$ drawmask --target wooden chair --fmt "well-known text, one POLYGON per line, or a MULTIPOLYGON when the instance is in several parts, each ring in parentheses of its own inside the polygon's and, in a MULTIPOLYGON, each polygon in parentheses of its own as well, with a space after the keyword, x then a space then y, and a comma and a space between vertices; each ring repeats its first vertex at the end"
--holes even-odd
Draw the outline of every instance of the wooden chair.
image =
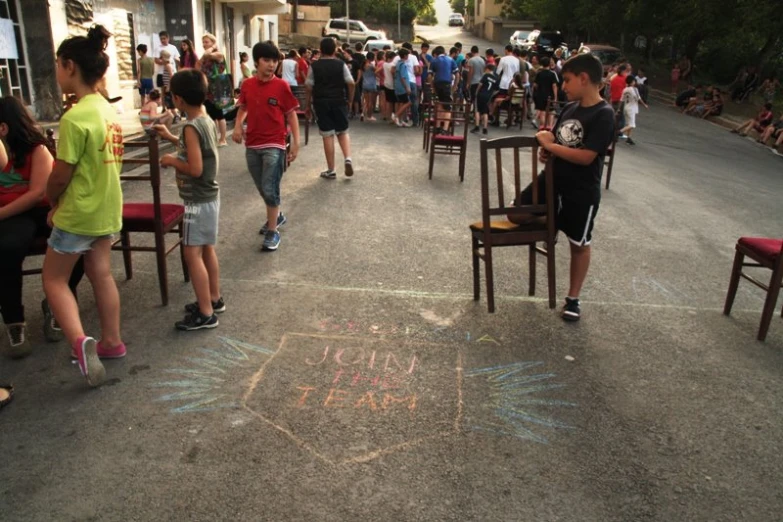
POLYGON ((615 113, 615 130, 612 141, 605 155, 603 165, 606 170, 606 180, 605 189, 608 190, 610 184, 615 154, 619 131, 618 126, 619 115, 615 113))
POLYGON ((553 122, 553 127, 559 115, 568 102, 555 100, 549 97, 547 101, 547 106, 545 114, 545 121, 543 126, 540 126, 540 130, 553 130, 546 124, 550 119, 550 115, 554 115, 553 122))
POLYGON ((310 118, 308 118, 306 111, 306 87, 302 86, 292 87, 292 91, 299 103, 300 107, 296 112, 296 113, 300 120, 303 120, 305 139, 305 145, 309 144, 309 138, 310 118))
POLYGON ((439 102, 435 106, 434 122, 433 123, 434 129, 438 128, 440 122, 449 121, 450 123, 448 132, 433 134, 429 150, 429 179, 432 179, 435 154, 448 155, 459 155, 459 172, 460 182, 464 181, 464 177, 469 119, 469 104, 463 103, 456 103, 446 104, 439 102), (462 135, 455 134, 455 130, 460 126, 462 127, 462 135), (450 113, 450 119, 443 118, 443 113, 450 113))
POLYGON ((485 262, 488 305, 489 314, 495 311, 492 249, 496 247, 528 245, 529 249, 529 295, 535 295, 536 273, 536 252, 547 256, 547 273, 549 296, 549 307, 554 309, 556 297, 555 246, 556 235, 552 161, 546 165, 544 180, 546 191, 545 202, 538 201, 538 141, 533 137, 514 136, 490 140, 484 139, 480 140, 482 221, 470 225, 472 244, 474 300, 478 302, 480 295, 479 259, 485 262), (510 152, 513 158, 514 186, 514 196, 516 200, 523 187, 520 176, 520 153, 529 151, 532 157, 533 202, 529 205, 514 204, 508 205, 504 188, 502 154, 510 152), (497 203, 493 203, 491 195, 489 158, 493 150, 495 155, 497 203), (518 225, 505 219, 508 215, 528 216, 533 215, 540 216, 536 221, 525 225, 518 225), (536 246, 538 242, 546 243, 546 250, 536 246), (492 218, 498 216, 502 219, 493 222, 492 218))
POLYGON ((728 291, 724 308, 724 314, 729 315, 737 292, 740 276, 766 291, 767 295, 763 309, 757 338, 760 342, 765 340, 775 308, 783 279, 783 239, 779 239, 752 237, 741 237, 738 241, 735 248, 735 256, 728 291), (760 267, 770 269, 772 273, 768 285, 741 271, 743 267, 760 267), (743 262, 746 256, 750 258, 755 262, 749 263, 743 262))
POLYGON ((126 280, 132 279, 132 259, 131 255, 132 251, 152 252, 156 254, 160 290, 163 306, 168 305, 167 255, 179 247, 185 282, 190 281, 182 247, 184 227, 184 206, 180 204, 167 204, 161 203, 160 187, 161 181, 159 158, 159 138, 152 134, 147 141, 132 141, 124 143, 125 148, 148 148, 149 157, 143 159, 127 158, 123 159, 123 165, 145 165, 149 167, 149 175, 121 175, 122 181, 149 181, 152 187, 153 202, 126 202, 123 206, 123 227, 119 239, 113 246, 113 250, 122 250, 126 276, 126 280), (130 233, 153 233, 155 246, 131 246, 130 233), (177 233, 179 238, 167 249, 166 234, 177 233))

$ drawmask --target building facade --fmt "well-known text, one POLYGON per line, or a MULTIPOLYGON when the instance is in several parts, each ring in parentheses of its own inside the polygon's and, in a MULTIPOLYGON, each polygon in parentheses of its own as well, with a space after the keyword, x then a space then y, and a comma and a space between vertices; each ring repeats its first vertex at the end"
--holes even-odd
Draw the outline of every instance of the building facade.
POLYGON ((249 52, 256 42, 266 40, 277 41, 279 28, 278 15, 288 12, 289 6, 284 0, 0 0, 0 94, 20 97, 41 120, 56 120, 62 112, 62 95, 55 79, 55 52, 60 43, 70 35, 85 34, 91 25, 99 22, 113 33, 107 52, 112 60, 106 76, 108 90, 112 96, 122 96, 121 110, 133 110, 140 104, 136 88, 136 45, 144 43, 152 52, 159 47, 158 33, 166 29, 176 45, 186 38, 192 40, 198 55, 202 52, 201 36, 207 32, 217 35, 219 48, 226 54, 234 78, 238 81, 239 52, 249 52))

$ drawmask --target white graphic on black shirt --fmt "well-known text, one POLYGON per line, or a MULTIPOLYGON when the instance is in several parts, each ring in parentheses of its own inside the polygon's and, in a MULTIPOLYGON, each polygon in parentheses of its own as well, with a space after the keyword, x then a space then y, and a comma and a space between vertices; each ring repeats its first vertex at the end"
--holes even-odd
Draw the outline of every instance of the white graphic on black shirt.
POLYGON ((557 134, 556 138, 559 143, 570 148, 579 148, 581 147, 584 134, 584 129, 582 123, 576 119, 568 119, 560 124, 557 130, 557 134))

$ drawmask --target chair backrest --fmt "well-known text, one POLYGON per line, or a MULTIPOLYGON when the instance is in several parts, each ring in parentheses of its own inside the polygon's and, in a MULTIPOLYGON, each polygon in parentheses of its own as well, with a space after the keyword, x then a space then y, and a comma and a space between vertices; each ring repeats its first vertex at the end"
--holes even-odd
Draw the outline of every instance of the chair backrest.
POLYGON ((552 166, 553 160, 549 160, 545 167, 544 183, 546 188, 545 201, 539 201, 539 165, 538 158, 539 144, 535 137, 512 136, 489 140, 480 139, 480 153, 482 208, 482 216, 485 233, 489 233, 491 216, 528 216, 532 214, 546 216, 548 230, 553 234, 555 230, 555 216, 552 166), (518 201, 520 192, 528 184, 522 185, 521 168, 521 153, 530 154, 530 170, 532 177, 532 204, 521 205, 518 201), (508 203, 504 180, 503 153, 510 153, 513 165, 514 203, 508 203), (497 200, 493 196, 490 185, 490 156, 494 156, 497 200))
POLYGON ((450 103, 440 102, 436 102, 434 113, 434 124, 436 128, 440 122, 448 122, 452 125, 450 128, 453 134, 455 127, 461 125, 463 129, 464 136, 467 138, 469 122, 471 114, 470 104, 463 102, 454 102, 450 103), (444 116, 448 113, 449 117, 444 116))
POLYGON ((125 141, 124 144, 125 149, 133 149, 148 148, 148 156, 145 158, 129 158, 123 155, 123 166, 128 165, 145 165, 149 167, 148 175, 139 175, 121 174, 120 179, 123 181, 147 181, 151 184, 153 196, 154 216, 157 223, 162 223, 160 190, 161 184, 159 144, 159 136, 153 131, 147 133, 147 139, 136 141, 125 141))
POLYGON ((292 92, 298 101, 300 106, 300 110, 305 110, 306 98, 306 86, 292 86, 291 88, 292 92))

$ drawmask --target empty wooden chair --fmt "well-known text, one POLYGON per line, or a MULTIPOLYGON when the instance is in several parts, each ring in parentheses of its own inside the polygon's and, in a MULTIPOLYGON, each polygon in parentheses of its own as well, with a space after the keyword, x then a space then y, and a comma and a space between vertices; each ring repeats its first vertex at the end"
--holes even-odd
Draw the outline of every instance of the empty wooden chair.
POLYGON ((306 98, 306 86, 295 86, 291 88, 300 105, 296 112, 299 119, 303 121, 305 140, 305 145, 309 144, 309 135, 310 119, 307 115, 306 98))
POLYGON ((724 308, 724 314, 729 316, 739 284, 740 276, 767 292, 762 314, 757 339, 763 342, 766 338, 783 279, 783 239, 778 239, 754 237, 741 237, 738 241, 735 248, 735 255, 728 292, 724 308), (743 267, 755 267, 766 268, 772 270, 769 283, 765 284, 752 276, 742 271, 743 267), (746 256, 754 261, 749 263, 744 262, 746 256))
POLYGON ((469 105, 465 103, 456 103, 446 104, 439 102, 435 104, 433 125, 436 132, 432 135, 429 153, 429 179, 432 179, 435 155, 459 155, 459 172, 460 182, 464 181, 464 177, 469 119, 469 105), (437 130, 442 122, 448 122, 449 128, 447 132, 437 130))
POLYGON ((154 134, 145 141, 131 141, 124 144, 125 148, 148 148, 148 158, 123 158, 123 165, 134 164, 149 166, 148 175, 121 175, 122 181, 147 181, 152 185, 152 202, 126 202, 123 206, 123 226, 120 240, 114 244, 113 250, 122 250, 126 276, 128 280, 132 279, 132 259, 131 255, 132 251, 152 252, 156 254, 160 290, 163 306, 168 305, 167 255, 176 249, 180 249, 181 262, 185 281, 190 281, 182 247, 184 208, 183 204, 165 204, 161 202, 160 188, 161 182, 159 155, 159 138, 154 134), (131 241, 131 233, 154 233, 154 246, 132 246, 131 241), (166 235, 176 233, 179 237, 170 247, 166 246, 166 235))
POLYGON ((536 275, 536 254, 541 253, 547 257, 547 276, 549 295, 549 307, 554 309, 556 300, 555 241, 556 235, 552 161, 546 165, 544 180, 546 191, 545 201, 538 201, 538 143, 536 138, 516 136, 480 141, 482 220, 471 225, 474 293, 474 300, 478 301, 480 297, 480 283, 479 260, 483 260, 485 264, 488 306, 489 313, 493 313, 495 309, 494 297, 493 248, 511 246, 529 246, 529 295, 535 295, 536 275), (528 205, 517 204, 518 197, 523 187, 521 179, 521 157, 522 153, 531 155, 531 167, 533 187, 533 203, 528 205), (505 190, 503 160, 503 153, 512 155, 515 204, 508 204, 505 190), (532 216, 538 216, 531 224, 518 225, 508 220, 506 216, 532 216), (490 188, 490 156, 494 157, 496 192, 490 188), (546 248, 537 247, 537 243, 544 243, 546 248), (493 192, 497 194, 497 201, 493 197, 493 192))

